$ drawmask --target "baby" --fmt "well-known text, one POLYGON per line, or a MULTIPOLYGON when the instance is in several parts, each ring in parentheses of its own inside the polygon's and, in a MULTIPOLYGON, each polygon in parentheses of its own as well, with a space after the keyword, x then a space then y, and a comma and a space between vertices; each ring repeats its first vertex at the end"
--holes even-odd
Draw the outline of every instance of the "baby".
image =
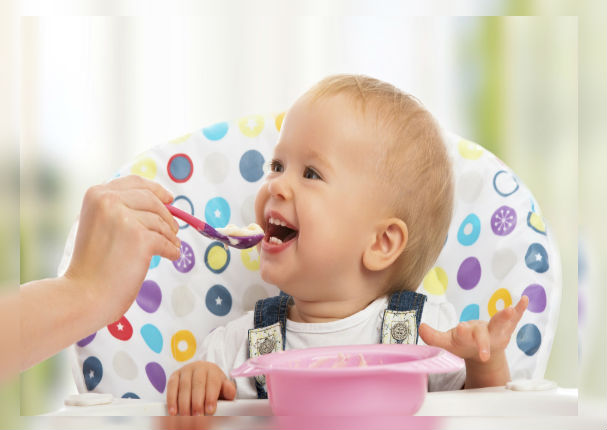
POLYGON ((453 182, 450 164, 439 128, 430 113, 414 98, 389 84, 366 76, 338 75, 325 78, 300 97, 286 113, 269 172, 257 195, 255 206, 257 222, 264 228, 265 236, 260 246, 260 272, 264 280, 279 287, 282 295, 258 301, 254 310, 209 334, 203 344, 200 360, 187 365, 172 374, 167 384, 167 404, 170 415, 214 414, 218 398, 267 398, 264 377, 239 379, 237 384, 228 378, 229 372, 251 357, 279 350, 336 345, 384 343, 417 343, 418 333, 426 344, 441 347, 465 359, 465 371, 442 375, 429 375, 429 390, 443 390, 503 385, 510 379, 505 348, 528 303, 524 296, 514 308, 507 308, 494 315, 489 322, 471 321, 458 324, 453 309, 445 302, 426 302, 426 297, 415 291, 443 248, 451 218, 453 202, 453 182))

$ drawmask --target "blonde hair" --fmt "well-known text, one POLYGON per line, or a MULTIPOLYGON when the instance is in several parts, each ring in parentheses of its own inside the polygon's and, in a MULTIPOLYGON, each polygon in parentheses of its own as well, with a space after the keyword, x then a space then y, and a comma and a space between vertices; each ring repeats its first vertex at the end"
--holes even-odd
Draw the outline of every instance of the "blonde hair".
POLYGON ((416 98, 385 82, 363 75, 340 74, 326 77, 311 88, 304 96, 309 97, 314 101, 339 94, 350 96, 366 118, 374 113, 377 130, 378 146, 382 148, 377 161, 375 174, 379 181, 379 186, 386 191, 385 195, 394 196, 387 201, 391 212, 406 223, 408 230, 408 241, 404 250, 394 264, 385 292, 389 293, 401 290, 415 291, 436 260, 444 244, 451 219, 453 204, 453 184, 451 164, 443 141, 441 129, 430 113, 416 98))

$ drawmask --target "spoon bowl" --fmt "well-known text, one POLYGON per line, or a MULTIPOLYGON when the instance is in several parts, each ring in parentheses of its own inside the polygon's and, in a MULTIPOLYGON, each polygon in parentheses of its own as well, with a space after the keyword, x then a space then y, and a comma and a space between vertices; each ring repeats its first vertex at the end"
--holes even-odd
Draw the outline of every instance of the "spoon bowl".
POLYGON ((250 248, 260 242, 263 238, 265 234, 260 234, 248 236, 235 236, 222 234, 205 222, 193 216, 192 215, 169 204, 165 204, 170 213, 177 218, 185 222, 194 228, 200 233, 208 238, 219 241, 229 246, 240 249, 245 249, 250 248))

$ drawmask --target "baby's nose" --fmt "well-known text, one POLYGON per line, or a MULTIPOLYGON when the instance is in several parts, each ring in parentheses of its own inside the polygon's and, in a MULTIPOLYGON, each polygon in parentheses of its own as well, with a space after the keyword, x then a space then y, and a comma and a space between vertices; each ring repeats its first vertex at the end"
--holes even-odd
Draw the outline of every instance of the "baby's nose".
POLYGON ((286 200, 292 198, 292 189, 289 183, 287 176, 283 174, 277 177, 270 179, 268 186, 269 191, 272 197, 274 197, 286 200))

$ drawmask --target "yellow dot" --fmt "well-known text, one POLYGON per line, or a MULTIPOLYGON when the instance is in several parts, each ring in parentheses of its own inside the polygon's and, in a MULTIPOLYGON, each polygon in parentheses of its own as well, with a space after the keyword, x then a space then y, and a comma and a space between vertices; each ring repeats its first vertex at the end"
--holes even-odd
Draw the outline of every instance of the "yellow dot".
POLYGON ((495 291, 491 297, 488 303, 488 311, 490 318, 498 312, 497 305, 498 301, 502 301, 503 306, 502 310, 512 305, 512 299, 510 294, 508 290, 504 288, 502 288, 495 291))
POLYGON ((531 214, 529 218, 529 224, 538 231, 543 232, 545 233, 546 229, 545 224, 541 216, 534 212, 531 214))
POLYGON ((184 142, 188 140, 192 134, 193 133, 189 133, 183 136, 170 140, 169 143, 174 144, 179 144, 184 142))
POLYGON ((281 132, 281 128, 284 118, 285 112, 281 112, 283 113, 278 114, 275 119, 275 123, 277 131, 281 132))
POLYGON ((251 271, 255 271, 259 270, 260 264, 259 257, 256 246, 250 248, 241 250, 241 258, 244 266, 251 271))
POLYGON ((474 160, 479 159, 485 150, 479 145, 473 142, 465 140, 458 141, 458 150, 461 156, 467 159, 474 160))
POLYGON ((259 115, 250 115, 239 120, 238 123, 239 128, 244 135, 248 137, 255 137, 260 134, 264 127, 264 120, 263 116, 259 115))
POLYGON ((448 281, 448 277, 445 271, 441 267, 435 266, 428 272, 424 278, 423 283, 423 288, 430 294, 437 295, 441 295, 445 293, 447 288, 448 281))
POLYGON ((131 173, 149 179, 154 179, 156 175, 157 171, 157 167, 156 163, 152 158, 148 157, 144 157, 136 161, 131 168, 131 173))
POLYGON ((208 253, 207 258, 207 262, 211 269, 217 271, 224 267, 227 261, 228 257, 227 251, 225 250, 223 246, 217 245, 211 248, 208 253))
POLYGON ((173 355, 176 360, 181 362, 186 361, 193 357, 196 350, 196 342, 195 338, 192 333, 188 330, 180 330, 173 335, 171 342, 171 350, 173 355), (182 348, 185 342, 186 348, 182 348))

